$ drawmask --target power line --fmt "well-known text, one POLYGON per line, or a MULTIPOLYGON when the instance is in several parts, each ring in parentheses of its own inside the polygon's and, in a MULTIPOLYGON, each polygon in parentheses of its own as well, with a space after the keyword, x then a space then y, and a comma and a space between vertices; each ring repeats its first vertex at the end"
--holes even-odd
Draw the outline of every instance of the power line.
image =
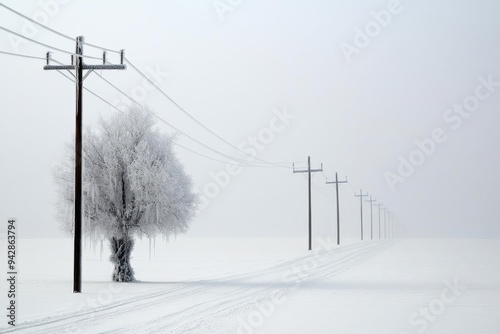
MULTIPOLYGON (((185 150, 210 160, 224 164, 228 164, 230 161, 225 161, 214 158, 201 153, 191 149, 175 141, 171 142, 177 146, 185 150)), ((123 112, 118 108, 99 95, 94 92, 90 89, 84 86, 84 90, 88 92, 117 111, 121 113, 123 112)), ((241 167, 269 167, 271 168, 275 166, 262 166, 243 164, 234 163, 233 165, 241 167)), ((60 71, 57 71, 67 79, 74 83, 75 79, 60 71)), ((158 115, 154 114, 160 121, 170 126, 172 126, 160 117, 158 115)), ((54 59, 52 60, 57 63, 62 63, 54 59)), ((44 59, 46 58, 41 58, 44 59)))
MULTIPOLYGON (((174 142, 174 144, 188 151, 203 157, 210 160, 224 164, 228 164, 228 161, 225 161, 210 157, 201 153, 195 151, 191 149, 176 142, 174 142)), ((258 167, 256 166, 244 165, 238 164, 234 164, 241 167, 258 167)), ((266 166, 261 166, 264 167, 268 167, 266 166)), ((270 165, 269 167, 271 167, 270 165)))
MULTIPOLYGON (((154 114, 159 120, 188 138, 194 141, 198 144, 216 153, 229 159, 239 161, 242 165, 240 166, 257 167, 275 167, 273 166, 268 166, 256 164, 252 164, 250 161, 228 155, 217 150, 209 146, 193 137, 166 121, 161 118, 156 114, 154 114)), ((111 82, 103 77, 103 76, 96 72, 95 73, 96 75, 123 95, 138 106, 143 107, 140 103, 126 93, 111 82)))
MULTIPOLYGON (((318 192, 327 196, 331 196, 331 194, 325 191, 327 191, 327 190, 320 187, 312 180, 312 185, 311 183, 312 188, 318 192)), ((302 175, 307 181, 307 176, 303 174, 302 175)), ((312 174, 312 179, 314 176, 314 174, 312 174)))
MULTIPOLYGON (((74 38, 51 28, 41 23, 36 21, 21 13, 1 3, 0 2, 0 6, 25 19, 57 35, 70 40, 74 42, 74 38)), ((85 45, 107 51, 116 53, 120 53, 120 51, 110 49, 88 43, 85 43, 85 45)))
MULTIPOLYGON (((150 83, 170 101, 182 112, 206 130, 228 145, 232 147, 241 153, 242 153, 266 164, 274 165, 278 167, 287 168, 292 168, 275 163, 266 161, 262 159, 252 156, 226 140, 203 124, 183 108, 142 72, 127 58, 125 58, 132 68, 150 83)), ((73 38, 67 35, 53 29, 34 20, 11 8, 0 3, 1 6, 10 11, 39 26, 66 39, 73 40, 73 38)), ((7 29, 0 26, 0 28, 21 38, 25 39, 37 44, 68 54, 76 55, 75 54, 59 48, 51 46, 47 44, 39 42, 7 29)), ((120 51, 113 50, 88 43, 85 43, 89 46, 112 52, 120 53, 120 51)), ((86 57, 92 59, 96 59, 100 60, 101 58, 91 56, 75 55, 80 57, 86 57)))
POLYGON ((46 58, 42 57, 40 57, 28 55, 21 54, 8 52, 0 50, 0 54, 5 54, 7 55, 20 57, 34 59, 42 60, 46 60, 46 58))
POLYGON ((74 39, 69 36, 66 35, 55 30, 40 23, 35 20, 34 20, 11 8, 1 3, 0 2, 0 6, 18 15, 31 22, 48 30, 62 37, 69 39, 73 41, 74 39))
MULTIPOLYGON (((253 156, 240 149, 217 134, 207 127, 184 109, 150 79, 133 64, 127 59, 125 60, 132 66, 132 68, 148 81, 159 91, 183 112, 198 124, 224 142, 244 154, 249 156, 253 159, 257 160, 269 165, 284 168, 292 168, 290 167, 281 165, 277 163, 269 162, 253 156)), ((78 57, 83 57, 101 60, 101 58, 76 54, 32 39, 0 26, 0 29, 36 44, 44 46, 50 49, 59 51, 67 54, 74 55, 78 57)), ((31 22, 32 22, 62 37, 73 40, 73 38, 40 23, 22 14, 11 8, 0 3, 1 6, 31 22)), ((166 124, 200 144, 230 159, 239 161, 250 166, 263 167, 268 167, 253 163, 253 165, 249 164, 249 161, 238 158, 232 157, 217 151, 209 147, 166 122, 155 115, 166 124)), ((108 51, 120 53, 120 51, 113 50, 88 43, 84 43, 87 45, 108 51)), ((99 76, 104 80, 133 101, 137 103, 127 95, 100 75, 99 76)), ((34 59, 44 59, 39 56, 34 59)))
MULTIPOLYGON (((46 60, 46 58, 44 57, 40 57, 15 53, 8 52, 2 51, 0 49, 0 53, 3 54, 20 57, 28 58, 33 59, 46 60)), ((85 87, 84 88, 84 89, 107 104, 112 107, 121 112, 121 111, 100 96, 85 87)), ((75 79, 72 78, 65 74, 65 73, 58 71, 58 72, 69 80, 74 83, 75 79)), ((54 59, 50 59, 58 64, 62 64, 62 63, 54 59)))
POLYGON ((223 142, 228 145, 245 155, 249 156, 256 160, 260 161, 264 163, 273 165, 284 168, 292 168, 287 166, 283 166, 275 163, 266 161, 262 159, 255 157, 242 150, 225 139, 219 135, 209 128, 188 112, 159 87, 156 83, 149 78, 141 71, 126 57, 125 58, 126 62, 139 74, 151 84, 165 97, 179 109, 183 113, 191 119, 200 126, 223 142))
MULTIPOLYGON (((115 109, 119 112, 123 112, 109 102, 91 90, 85 87, 84 86, 84 90, 88 92, 102 101, 111 107, 115 109)), ((57 72, 59 73, 74 83, 75 81, 75 79, 60 71, 57 72)))
POLYGON ((63 53, 75 56, 75 57, 102 60, 101 58, 85 55, 81 55, 71 52, 67 51, 63 49, 52 46, 48 44, 43 43, 22 35, 6 28, 1 26, 0 25, 0 30, 3 30, 9 33, 17 36, 23 39, 30 41, 34 43, 48 48, 54 50, 56 50, 63 53))
POLYGON ((347 182, 354 192, 356 192, 356 190, 350 181, 347 182))
MULTIPOLYGON (((225 161, 214 158, 201 153, 191 149, 173 140, 173 144, 192 153, 213 161, 225 164, 229 163, 229 161, 225 161)), ((102 97, 94 92, 90 89, 84 87, 84 90, 88 92, 117 111, 122 113, 122 111, 102 97)), ((233 165, 241 167, 267 167, 271 168, 274 166, 260 166, 254 165, 238 164, 234 163, 233 165)), ((57 71, 67 79, 74 83, 75 79, 60 71, 57 71)), ((155 115, 160 121, 170 126, 170 124, 165 121, 159 116, 155 115)), ((52 60, 57 63, 62 63, 54 59, 52 60)), ((39 59, 45 59, 44 57, 39 59)))
POLYGON ((328 193, 326 189, 320 187, 316 184, 315 184, 313 180, 312 186, 315 190, 323 194, 328 196, 332 196, 332 194, 328 193))

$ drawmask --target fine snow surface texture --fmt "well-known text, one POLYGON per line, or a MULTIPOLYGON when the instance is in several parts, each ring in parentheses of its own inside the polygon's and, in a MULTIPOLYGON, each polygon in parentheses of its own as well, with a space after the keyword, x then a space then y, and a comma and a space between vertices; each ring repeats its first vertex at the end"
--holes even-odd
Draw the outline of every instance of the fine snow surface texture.
MULTIPOLYGON (((72 294, 72 241, 68 239, 22 239, 18 241, 18 264, 19 274, 16 327, 9 326, 4 313, 0 333, 233 333, 238 334, 261 333, 341 333, 363 334, 468 333, 500 333, 500 240, 407 239, 357 242, 352 240, 338 247, 331 239, 315 239, 313 251, 306 251, 307 243, 301 239, 237 239, 181 238, 167 242, 160 240, 139 240, 133 253, 132 264, 138 281, 131 283, 111 283, 112 266, 108 259, 107 244, 85 245, 82 294, 72 294)), ((8 287, 6 280, 2 280, 1 287, 5 306, 8 287)), ((7 249, 3 239, 1 249, 7 249)))

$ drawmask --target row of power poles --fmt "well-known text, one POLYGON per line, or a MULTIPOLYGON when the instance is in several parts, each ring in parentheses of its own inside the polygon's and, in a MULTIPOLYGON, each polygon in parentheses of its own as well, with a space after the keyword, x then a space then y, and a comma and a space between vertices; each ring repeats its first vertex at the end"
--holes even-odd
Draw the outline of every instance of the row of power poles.
MULTIPOLYGON (((46 58, 47 62, 43 70, 69 71, 74 70, 75 74, 69 72, 73 75, 76 85, 75 142, 75 191, 74 228, 74 250, 73 293, 81 293, 81 271, 82 215, 83 211, 82 204, 82 126, 83 116, 82 100, 83 82, 90 73, 95 70, 122 70, 126 69, 124 62, 124 51, 120 50, 120 64, 110 64, 106 58, 106 52, 103 53, 102 64, 93 65, 85 64, 83 52, 84 40, 83 36, 76 37, 76 50, 74 55, 71 56, 71 65, 54 65, 50 64, 51 58, 49 51, 46 58), (83 70, 88 70, 85 74, 83 70)), ((312 173, 324 171, 322 166, 316 169, 311 168, 311 162, 309 156, 307 169, 297 169, 293 166, 293 173, 308 173, 308 202, 309 206, 308 217, 308 228, 309 232, 308 243, 308 249, 312 251, 312 203, 311 199, 312 173)), ((346 183, 347 179, 344 181, 339 181, 336 172, 335 181, 327 181, 327 184, 336 184, 337 206, 337 244, 340 244, 340 225, 339 202, 339 194, 338 190, 339 184, 346 183)), ((355 196, 360 197, 361 207, 361 238, 363 241, 363 211, 362 206, 364 197, 369 196, 360 191, 360 194, 355 196)), ((379 239, 380 237, 380 210, 384 210, 384 236, 387 236, 386 221, 386 213, 387 209, 382 207, 379 202, 379 239)), ((371 237, 373 240, 373 215, 371 209, 371 237)), ((369 201, 372 207, 374 200, 370 197, 369 201)), ((389 210, 388 213, 392 214, 389 210)))
MULTIPOLYGON (((363 193, 361 188, 359 194, 355 193, 354 196, 360 198, 360 232, 361 240, 364 240, 363 206, 363 202, 370 202, 370 240, 374 240, 373 215, 373 205, 378 206, 378 239, 385 239, 394 237, 398 235, 398 227, 394 213, 367 193, 363 193), (381 213, 383 210, 383 230, 382 227, 382 222, 381 213), (363 200, 366 196, 368 199, 363 200)), ((315 169, 311 168, 311 160, 309 155, 308 157, 306 169, 296 169, 295 164, 293 164, 293 173, 308 173, 308 249, 312 251, 312 202, 311 197, 312 177, 312 173, 323 171, 323 165, 321 162, 321 167, 315 169)), ((337 245, 340 245, 340 218, 339 195, 339 185, 348 182, 347 179, 339 181, 337 173, 335 173, 335 181, 330 181, 326 180, 326 184, 335 184, 336 190, 336 195, 337 245)))

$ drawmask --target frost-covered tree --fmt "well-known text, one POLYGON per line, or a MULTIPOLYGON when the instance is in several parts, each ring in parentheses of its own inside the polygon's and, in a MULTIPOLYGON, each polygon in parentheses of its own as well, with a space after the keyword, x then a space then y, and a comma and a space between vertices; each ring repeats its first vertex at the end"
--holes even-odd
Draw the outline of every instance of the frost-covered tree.
MULTIPOLYGON (((194 215, 197 198, 192 189, 191 181, 174 154, 172 147, 173 138, 165 135, 154 129, 154 115, 146 110, 134 107, 107 120, 101 119, 97 130, 87 129, 84 135, 83 158, 83 185, 84 233, 94 239, 109 238, 111 250, 111 260, 114 265, 112 280, 118 282, 134 281, 134 273, 130 263, 130 259, 135 237, 178 234, 186 232, 190 221, 194 215)), ((72 233, 74 226, 73 216, 74 198, 74 155, 68 154, 66 160, 53 170, 59 196, 58 207, 58 219, 66 230, 72 233)))

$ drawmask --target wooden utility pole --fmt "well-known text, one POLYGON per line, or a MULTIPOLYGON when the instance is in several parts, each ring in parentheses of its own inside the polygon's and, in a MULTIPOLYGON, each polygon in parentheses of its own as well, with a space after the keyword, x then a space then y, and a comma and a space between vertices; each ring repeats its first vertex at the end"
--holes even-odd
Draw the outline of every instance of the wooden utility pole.
POLYGON ((391 211, 389 211, 389 215, 388 215, 389 220, 388 229, 389 238, 393 238, 394 235, 393 230, 394 217, 394 213, 391 209, 391 211))
POLYGON ((392 212, 391 210, 387 210, 387 223, 384 227, 387 238, 391 238, 390 232, 390 228, 391 216, 392 212))
POLYGON ((365 197, 369 195, 367 194, 363 194, 362 189, 360 189, 360 194, 358 195, 354 194, 356 195, 353 196, 361 198, 360 199, 360 209, 361 227, 361 240, 363 240, 363 203, 363 197, 365 197))
POLYGON ((381 203, 379 202, 374 205, 378 206, 378 219, 379 235, 379 239, 381 239, 381 208, 383 207, 383 203, 381 203))
POLYGON ((389 240, 391 237, 391 217, 392 211, 388 210, 387 217, 387 233, 389 240))
POLYGON ((336 172, 335 174, 335 181, 326 181, 326 184, 335 184, 336 186, 336 197, 337 217, 337 245, 340 245, 340 228, 339 209, 339 184, 346 183, 347 183, 347 176, 345 181, 338 181, 338 176, 336 172))
POLYGON ((102 65, 88 65, 83 63, 83 51, 84 37, 80 36, 76 38, 76 51, 74 56, 72 56, 72 61, 71 65, 50 65, 50 52, 47 53, 47 64, 43 70, 75 70, 76 96, 76 116, 75 139, 75 186, 74 231, 74 259, 73 282, 73 293, 81 293, 81 265, 82 231, 82 216, 83 212, 82 207, 82 144, 82 124, 83 120, 82 113, 82 104, 83 82, 88 75, 94 70, 122 70, 127 67, 123 64, 124 50, 121 51, 121 64, 117 65, 106 64, 106 55, 104 51, 102 65), (83 70, 88 70, 84 77, 83 70))
POLYGON ((321 168, 317 169, 311 169, 310 155, 309 157, 308 155, 308 168, 305 170, 296 170, 294 164, 293 167, 293 173, 308 173, 308 208, 309 206, 308 215, 308 221, 309 219, 308 228, 309 232, 308 237, 308 249, 312 251, 312 214, 311 193, 311 183, 312 177, 311 179, 311 174, 315 172, 322 172, 323 170, 323 164, 321 164, 321 168))
POLYGON ((384 212, 384 239, 388 238, 387 237, 386 232, 386 212, 389 210, 385 207, 382 207, 382 209, 384 212))
POLYGON ((371 235, 371 240, 373 240, 373 208, 373 202, 377 201, 374 198, 373 200, 371 195, 369 200, 365 200, 366 202, 370 202, 370 217, 371 235))

